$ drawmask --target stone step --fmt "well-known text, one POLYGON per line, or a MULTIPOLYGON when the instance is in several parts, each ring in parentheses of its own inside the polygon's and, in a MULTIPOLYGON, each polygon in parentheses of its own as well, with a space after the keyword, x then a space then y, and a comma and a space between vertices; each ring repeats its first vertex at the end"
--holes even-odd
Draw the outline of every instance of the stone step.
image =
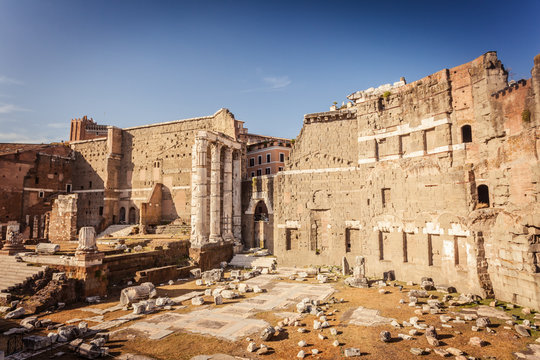
POLYGON ((98 235, 97 234, 97 238, 101 238, 110 235, 113 237, 122 237, 129 236, 133 229, 139 225, 135 225, 131 224, 132 225, 112 225, 108 227, 102 232, 98 235))
POLYGON ((43 273, 46 269, 46 267, 38 266, 29 266, 29 264, 23 262, 19 262, 12 256, 0 255, 0 292, 6 292, 19 286, 22 285, 26 282, 43 275, 43 273))
POLYGON ((233 258, 229 263, 230 266, 241 267, 272 267, 276 263, 276 259, 272 257, 258 257, 250 255, 238 254, 233 257, 233 258))
POLYGON ((3 277, 11 275, 30 276, 41 273, 45 270, 42 268, 38 270, 14 269, 0 269, 0 274, 2 274, 2 278, 3 277))

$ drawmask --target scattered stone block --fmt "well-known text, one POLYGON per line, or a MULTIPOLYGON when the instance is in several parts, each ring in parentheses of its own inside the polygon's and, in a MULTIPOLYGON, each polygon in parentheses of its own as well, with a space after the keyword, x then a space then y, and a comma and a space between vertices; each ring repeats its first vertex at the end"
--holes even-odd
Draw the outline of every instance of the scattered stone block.
POLYGON ((255 352, 257 350, 257 346, 255 342, 250 342, 247 347, 247 351, 250 352, 255 352))
POLYGON ((193 297, 191 301, 192 305, 197 305, 197 306, 205 304, 204 303, 204 298, 200 296, 193 297))
POLYGON ((422 355, 424 354, 424 350, 419 348, 411 348, 410 351, 413 355, 422 355))
POLYGON ((391 336, 390 332, 386 331, 381 331, 380 334, 380 340, 383 342, 387 342, 391 341, 391 336))
POLYGON ((463 351, 462 351, 459 349, 454 347, 450 347, 445 350, 452 355, 457 356, 463 355, 463 351))
POLYGON ((433 350, 435 354, 441 356, 441 357, 445 357, 450 356, 450 352, 449 354, 446 350, 442 349, 435 349, 433 350))
POLYGON ((5 319, 14 319, 22 317, 25 313, 25 309, 21 307, 13 311, 12 311, 5 315, 5 319))
POLYGON ((476 319, 476 326, 480 328, 488 327, 491 323, 490 319, 487 317, 480 317, 476 319))
POLYGON ((121 291, 120 300, 120 305, 127 305, 143 300, 154 298, 158 294, 154 286, 151 282, 147 282, 138 286, 130 287, 126 288, 121 291))
POLYGON ((307 346, 307 342, 303 340, 302 340, 298 342, 298 346, 301 347, 305 347, 307 346))
POLYGON ((358 357, 362 355, 361 350, 357 348, 346 348, 344 351, 345 358, 346 357, 358 357))
POLYGON ((24 347, 26 350, 30 350, 35 351, 42 349, 51 345, 51 340, 48 336, 44 336, 30 335, 31 336, 27 336, 23 337, 23 341, 24 347))
POLYGON ((262 340, 263 341, 268 341, 272 338, 275 333, 275 328, 271 326, 267 326, 262 332, 260 336, 260 337, 262 340))
POLYGON ((528 330, 525 326, 521 325, 515 325, 515 329, 518 334, 523 337, 530 337, 530 334, 528 330))
POLYGON ((483 347, 487 345, 487 343, 478 337, 471 337, 469 341, 469 344, 472 346, 483 347))
POLYGON ((335 340, 334 341, 332 344, 333 346, 338 347, 340 345, 339 341, 335 340))
POLYGON ((306 355, 304 351, 305 350, 300 350, 297 355, 297 358, 299 358, 303 359, 306 355))
POLYGON ((398 338, 400 338, 404 340, 412 340, 413 338, 412 336, 400 333, 398 334, 398 338))

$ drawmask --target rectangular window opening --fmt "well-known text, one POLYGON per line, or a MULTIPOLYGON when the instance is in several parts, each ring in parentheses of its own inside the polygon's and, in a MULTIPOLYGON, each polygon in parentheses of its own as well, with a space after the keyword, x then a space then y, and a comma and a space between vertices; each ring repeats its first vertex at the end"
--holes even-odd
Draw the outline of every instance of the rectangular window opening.
POLYGON ((406 263, 408 262, 408 242, 407 233, 403 232, 403 262, 406 263))

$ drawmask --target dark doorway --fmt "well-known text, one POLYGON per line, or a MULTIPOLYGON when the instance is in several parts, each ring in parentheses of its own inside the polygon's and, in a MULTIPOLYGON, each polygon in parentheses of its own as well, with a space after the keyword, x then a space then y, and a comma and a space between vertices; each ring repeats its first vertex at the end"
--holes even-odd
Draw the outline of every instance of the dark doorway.
POLYGON ((490 206, 489 195, 489 190, 487 185, 481 185, 477 187, 478 200, 478 204, 482 206, 479 207, 488 207, 490 206))
POLYGON ((471 126, 469 125, 465 125, 461 127, 461 131, 462 141, 464 143, 468 143, 472 142, 472 133, 471 126))
POLYGON ((137 215, 137 211, 134 207, 130 207, 129 214, 129 224, 135 224, 138 222, 136 221, 137 215))
POLYGON ((120 223, 125 223, 126 219, 126 209, 123 207, 120 208, 119 219, 120 223))

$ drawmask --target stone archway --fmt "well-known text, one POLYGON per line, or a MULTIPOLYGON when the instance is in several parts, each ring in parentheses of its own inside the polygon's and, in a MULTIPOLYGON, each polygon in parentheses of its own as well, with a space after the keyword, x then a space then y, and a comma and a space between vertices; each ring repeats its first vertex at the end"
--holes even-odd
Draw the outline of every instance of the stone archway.
POLYGON ((257 247, 269 249, 269 245, 268 243, 270 239, 268 230, 269 224, 269 216, 268 209, 264 201, 261 200, 256 203, 253 219, 253 244, 257 247))

